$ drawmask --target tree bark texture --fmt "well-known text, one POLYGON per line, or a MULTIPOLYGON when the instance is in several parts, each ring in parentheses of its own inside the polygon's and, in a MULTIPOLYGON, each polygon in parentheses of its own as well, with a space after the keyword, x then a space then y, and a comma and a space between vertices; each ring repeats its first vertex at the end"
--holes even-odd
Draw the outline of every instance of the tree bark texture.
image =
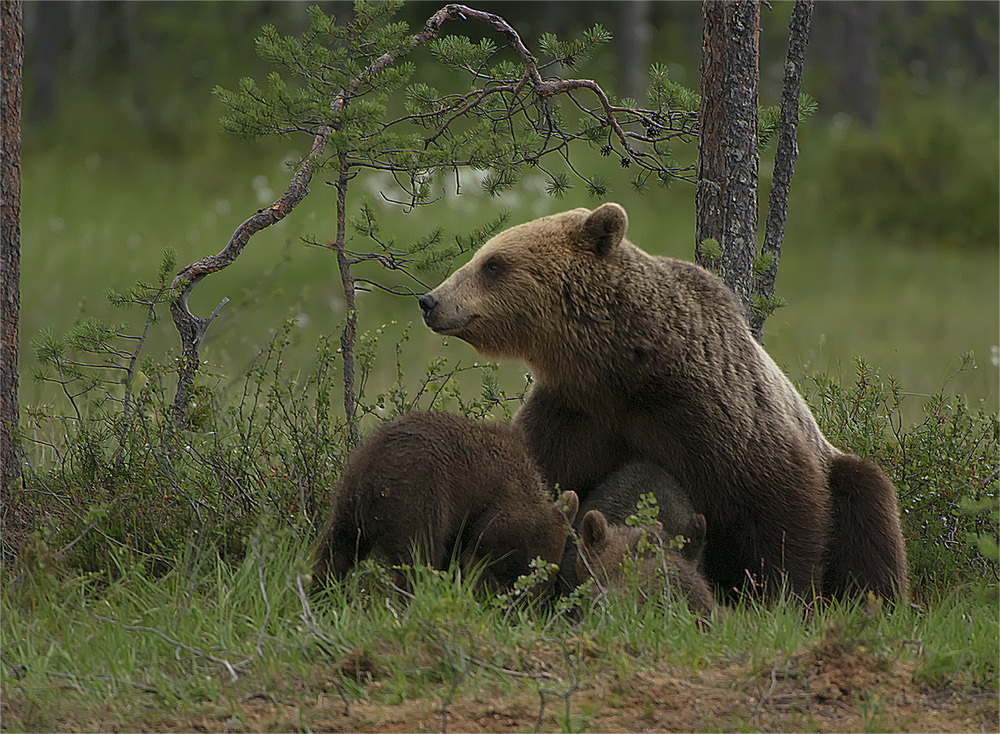
POLYGON ((19 291, 21 127, 23 36, 23 10, 19 0, 0 0, 0 45, 2 49, 2 63, 0 88, 0 184, 2 192, 0 202, 0 278, 2 329, 0 336, 0 433, 2 437, 0 452, 0 510, 6 517, 12 487, 21 476, 20 448, 17 440, 19 408, 18 397, 18 347, 19 291))
MULTIPOLYGON (((797 140, 798 108, 801 85, 804 55, 808 40, 814 4, 812 0, 796 0, 789 22, 789 38, 781 105, 781 115, 778 129, 774 165, 764 237, 761 249, 762 255, 770 254, 772 258, 768 269, 758 277, 754 285, 754 294, 768 298, 774 298, 776 279, 786 221, 787 204, 795 161, 798 155, 797 140)), ((763 326, 768 314, 757 309, 751 309, 749 320, 751 331, 758 342, 762 342, 763 326)))
POLYGON ((757 204, 757 186, 759 163, 757 127, 759 75, 759 3, 755 0, 705 0, 703 7, 703 44, 699 152, 696 198, 696 260, 704 266, 712 266, 701 247, 705 239, 714 238, 721 245, 721 257, 717 268, 720 276, 737 295, 748 313, 752 289, 752 264, 756 256, 757 204))
POLYGON ((341 350, 343 365, 344 407, 349 440, 352 447, 357 445, 360 440, 357 413, 357 399, 355 387, 355 350, 358 320, 355 283, 351 270, 352 263, 346 250, 346 195, 349 178, 346 156, 339 156, 339 174, 337 186, 337 230, 334 250, 335 249, 345 300, 346 321, 341 336, 341 350))

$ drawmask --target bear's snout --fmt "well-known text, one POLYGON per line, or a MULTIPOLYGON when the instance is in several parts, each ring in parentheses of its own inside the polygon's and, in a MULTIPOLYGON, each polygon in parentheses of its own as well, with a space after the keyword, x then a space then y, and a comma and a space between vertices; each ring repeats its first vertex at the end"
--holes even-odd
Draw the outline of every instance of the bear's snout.
POLYGON ((417 300, 423 312, 423 315, 426 320, 437 304, 436 299, 429 293, 422 296, 417 300))

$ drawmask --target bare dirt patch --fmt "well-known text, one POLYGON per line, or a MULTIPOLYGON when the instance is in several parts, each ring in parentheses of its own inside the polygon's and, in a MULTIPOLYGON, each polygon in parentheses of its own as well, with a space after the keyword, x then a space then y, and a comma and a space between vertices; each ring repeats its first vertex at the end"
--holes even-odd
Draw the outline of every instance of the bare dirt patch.
POLYGON ((188 724, 197 731, 265 731, 301 729, 304 724, 316 731, 417 732, 428 731, 479 732, 585 730, 595 732, 632 731, 663 731, 668 732, 749 729, 764 731, 816 731, 827 732, 884 731, 924 732, 997 731, 999 724, 996 692, 924 691, 913 681, 912 662, 896 663, 882 670, 863 656, 824 655, 811 650, 794 659, 778 673, 742 665, 717 665, 692 675, 670 670, 648 670, 624 679, 610 674, 603 680, 598 676, 574 692, 546 695, 543 707, 540 692, 522 691, 505 696, 495 691, 460 691, 447 706, 446 720, 441 705, 447 690, 423 699, 389 703, 382 698, 378 681, 370 685, 368 701, 351 701, 347 706, 334 691, 293 701, 258 697, 242 704, 238 719, 221 720, 208 712, 193 713, 188 724))

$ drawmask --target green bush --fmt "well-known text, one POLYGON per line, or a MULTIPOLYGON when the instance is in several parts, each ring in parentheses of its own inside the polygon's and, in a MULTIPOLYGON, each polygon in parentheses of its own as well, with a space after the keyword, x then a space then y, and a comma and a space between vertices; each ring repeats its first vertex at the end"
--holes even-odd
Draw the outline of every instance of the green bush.
POLYGON ((886 106, 878 128, 869 132, 853 124, 843 129, 834 124, 827 132, 828 144, 811 148, 824 159, 817 162, 825 174, 815 179, 821 206, 839 222, 855 222, 864 229, 923 244, 947 244, 965 247, 995 247, 1000 235, 1000 179, 997 174, 997 158, 1000 153, 995 100, 978 102, 954 99, 943 92, 886 106))
MULTIPOLYGON (((854 383, 844 388, 838 378, 816 374, 805 392, 821 428, 836 446, 878 462, 896 486, 914 593, 919 596, 939 592, 964 582, 998 578, 997 541, 1000 527, 997 509, 1000 497, 997 459, 1000 431, 997 414, 971 408, 962 396, 933 396, 924 405, 924 421, 904 426, 899 410, 904 396, 894 378, 884 379, 862 359, 856 359, 857 376, 854 383)), ((963 360, 963 370, 974 367, 970 355, 963 360)))
MULTIPOLYGON (((323 525, 334 487, 351 447, 350 432, 332 401, 342 390, 338 351, 320 337, 312 371, 289 373, 284 356, 294 324, 288 321, 240 379, 229 380, 204 368, 195 389, 189 430, 178 431, 171 420, 171 390, 176 363, 139 359, 144 338, 126 335, 123 328, 88 320, 60 339, 47 332, 35 342, 41 368, 34 377, 55 384, 66 396, 62 408, 28 407, 23 437, 28 459, 22 486, 11 495, 23 527, 3 535, 3 556, 11 559, 32 533, 35 558, 55 552, 70 568, 115 577, 117 565, 110 560, 123 552, 138 554, 154 576, 168 572, 189 546, 216 553, 227 562, 241 562, 252 536, 264 528, 290 528, 314 534, 323 525)), ((860 358, 854 383, 844 388, 837 376, 815 375, 805 390, 821 428, 837 446, 880 463, 897 488, 913 588, 918 595, 949 589, 965 582, 998 578, 998 415, 970 407, 962 397, 935 396, 926 403, 923 422, 905 426, 900 409, 904 397, 894 378, 884 380, 860 358)), ((496 365, 450 366, 445 357, 434 358, 417 380, 407 375, 405 351, 409 327, 395 345, 395 380, 386 391, 371 396, 367 390, 377 359, 384 367, 387 355, 378 356, 385 327, 359 336, 357 353, 359 410, 365 428, 415 408, 456 410, 475 419, 510 419, 523 395, 507 396, 496 378, 496 365), (460 373, 478 371, 478 395, 463 397, 460 373)), ((115 304, 141 307, 147 314, 147 328, 166 299, 171 260, 167 254, 156 285, 141 284, 125 294, 108 294, 115 304)), ((975 367, 968 356, 962 369, 975 367)))

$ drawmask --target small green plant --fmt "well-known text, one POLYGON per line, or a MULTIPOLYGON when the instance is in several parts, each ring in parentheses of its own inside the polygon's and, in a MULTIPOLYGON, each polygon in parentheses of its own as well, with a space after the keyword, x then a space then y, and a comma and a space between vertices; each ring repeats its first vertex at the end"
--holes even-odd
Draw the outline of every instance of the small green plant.
POLYGON ((503 620, 506 621, 519 605, 529 604, 533 599, 537 599, 539 589, 549 588, 559 569, 559 565, 544 561, 541 557, 537 557, 529 563, 530 572, 519 577, 514 583, 512 591, 498 593, 492 602, 499 608, 504 610, 503 620))

